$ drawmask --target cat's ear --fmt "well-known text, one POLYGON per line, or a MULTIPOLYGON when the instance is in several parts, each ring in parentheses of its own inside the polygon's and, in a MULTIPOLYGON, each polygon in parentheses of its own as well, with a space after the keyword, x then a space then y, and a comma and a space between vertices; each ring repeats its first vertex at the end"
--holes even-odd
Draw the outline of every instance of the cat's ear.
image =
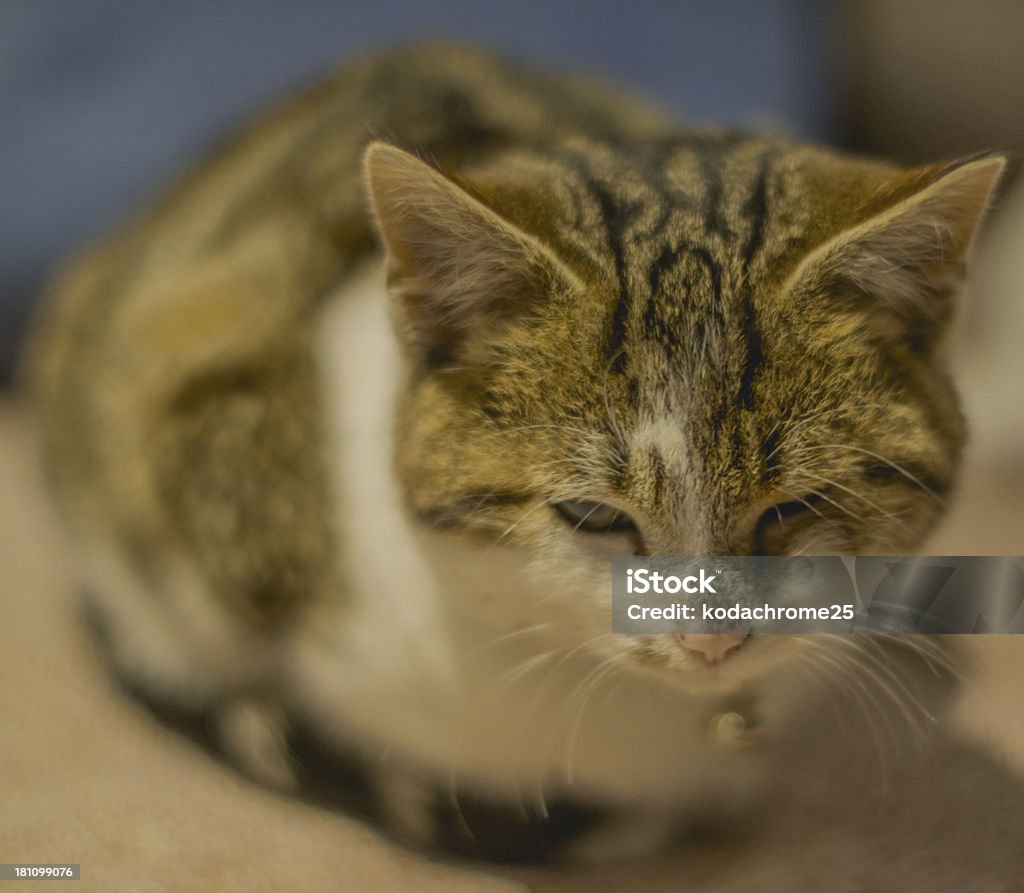
POLYGON ((558 280, 571 281, 571 275, 545 247, 436 169, 403 150, 384 143, 372 143, 366 151, 364 162, 368 195, 386 254, 389 289, 395 298, 397 322, 407 342, 431 364, 467 352, 467 344, 483 342, 509 320, 518 317, 552 289, 558 280))
POLYGON ((912 170, 883 187, 873 198, 872 205, 860 222, 813 251, 793 276, 797 283, 831 298, 849 298, 886 331, 901 337, 917 351, 927 353, 940 340, 953 317, 957 297, 964 280, 966 256, 1006 162, 1001 156, 989 156, 947 165, 912 170))

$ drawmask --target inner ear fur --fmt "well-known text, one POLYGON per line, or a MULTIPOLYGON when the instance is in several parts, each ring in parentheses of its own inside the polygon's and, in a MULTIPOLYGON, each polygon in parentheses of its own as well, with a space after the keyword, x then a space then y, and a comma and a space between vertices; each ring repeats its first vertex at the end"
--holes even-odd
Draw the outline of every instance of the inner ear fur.
POLYGON ((824 299, 849 299, 893 333, 908 340, 916 350, 929 350, 949 327, 965 275, 966 263, 970 247, 1005 165, 1004 157, 992 155, 951 164, 911 170, 884 185, 865 205, 864 217, 812 252, 795 271, 789 286, 823 294, 824 299))
POLYGON ((377 142, 367 148, 364 161, 366 187, 372 211, 386 255, 388 286, 396 302, 396 317, 403 336, 412 347, 435 361, 457 354, 469 339, 485 337, 503 322, 521 315, 559 282, 572 283, 572 274, 537 240, 478 199, 468 189, 410 153, 389 144, 377 142))

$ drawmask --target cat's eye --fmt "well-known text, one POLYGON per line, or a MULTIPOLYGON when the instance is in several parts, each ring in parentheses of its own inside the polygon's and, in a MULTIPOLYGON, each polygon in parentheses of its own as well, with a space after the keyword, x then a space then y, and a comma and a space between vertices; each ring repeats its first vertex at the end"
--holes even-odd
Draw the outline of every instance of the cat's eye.
POLYGON ((817 506, 824 500, 820 494, 810 494, 802 498, 783 502, 774 505, 761 514, 755 529, 755 549, 758 554, 780 554, 790 536, 806 524, 822 516, 817 506))
POLYGON ((555 503, 553 507, 574 530, 592 533, 625 533, 637 531, 635 523, 629 515, 605 503, 586 500, 567 500, 555 503))

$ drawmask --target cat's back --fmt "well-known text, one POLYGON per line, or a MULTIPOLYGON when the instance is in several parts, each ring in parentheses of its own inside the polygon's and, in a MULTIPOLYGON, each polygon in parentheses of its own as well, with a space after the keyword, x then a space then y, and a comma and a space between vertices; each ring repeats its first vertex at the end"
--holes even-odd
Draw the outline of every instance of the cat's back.
POLYGON ((547 143, 573 132, 617 140, 665 132, 673 124, 651 108, 581 77, 545 73, 472 47, 425 43, 367 56, 258 118, 111 237, 70 262, 53 282, 32 354, 33 377, 47 400, 59 390, 66 365, 101 363, 104 353, 142 348, 146 366, 155 355, 207 354, 244 352, 280 329, 284 318, 299 317, 356 262, 374 250, 359 171, 361 151, 371 139, 386 139, 410 148, 443 167, 455 168, 508 147, 547 143), (230 292, 243 269, 259 294, 238 307, 230 292), (229 329, 233 347, 220 343, 229 329))
POLYGON ((369 140, 385 138, 453 170, 505 149, 542 146, 574 134, 615 142, 664 134, 676 125, 660 112, 582 77, 549 74, 473 48, 428 43, 369 55, 259 117, 114 234, 66 265, 53 282, 31 344, 27 364, 49 468, 65 517, 82 519, 79 526, 117 528, 141 555, 161 547, 175 526, 218 574, 232 548, 242 553, 221 589, 268 593, 288 603, 290 593, 313 588, 309 575, 327 552, 316 375, 310 348, 318 307, 376 248, 362 187, 361 155, 369 140), (269 511, 269 493, 289 493, 287 510, 269 511))

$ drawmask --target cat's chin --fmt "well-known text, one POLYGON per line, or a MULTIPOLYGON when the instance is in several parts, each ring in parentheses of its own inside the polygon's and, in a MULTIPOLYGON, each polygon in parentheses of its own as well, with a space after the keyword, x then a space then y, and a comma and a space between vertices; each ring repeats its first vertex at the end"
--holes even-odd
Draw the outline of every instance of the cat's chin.
POLYGON ((679 670, 674 672, 664 670, 658 674, 664 684, 691 695, 719 697, 735 694, 748 686, 758 673, 738 668, 712 667, 708 668, 679 670))

